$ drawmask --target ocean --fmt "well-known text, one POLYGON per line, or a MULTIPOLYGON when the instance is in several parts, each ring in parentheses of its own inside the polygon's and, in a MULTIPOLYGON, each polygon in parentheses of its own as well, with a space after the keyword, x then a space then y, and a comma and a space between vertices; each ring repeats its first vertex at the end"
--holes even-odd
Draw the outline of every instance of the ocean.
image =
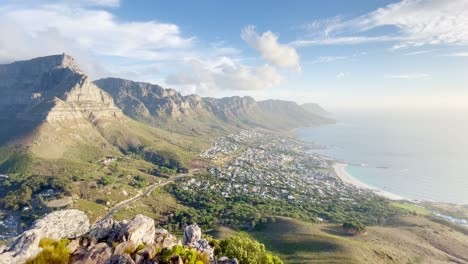
POLYGON ((430 201, 468 204, 468 111, 361 111, 356 111, 337 112, 332 116, 337 120, 337 124, 297 130, 295 134, 307 142, 312 142, 320 147, 312 151, 323 155, 344 161, 350 164, 345 170, 356 179, 371 186, 414 200, 425 200, 430 201))

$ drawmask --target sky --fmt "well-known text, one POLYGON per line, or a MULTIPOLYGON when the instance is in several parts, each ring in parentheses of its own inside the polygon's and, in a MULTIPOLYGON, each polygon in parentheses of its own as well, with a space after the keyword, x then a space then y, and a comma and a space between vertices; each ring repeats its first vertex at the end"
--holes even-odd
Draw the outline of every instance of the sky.
POLYGON ((292 100, 299 103, 316 102, 331 110, 355 108, 423 109, 468 108, 468 0, 412 0, 298 1, 261 0, 218 1, 204 0, 192 1, 68 0, 42 1, 0 0, 0 64, 64 52, 73 56, 83 70, 93 78, 116 77, 153 83, 178 90, 183 94, 195 93, 204 96, 217 97, 238 95, 251 96, 259 100, 268 99, 292 100))

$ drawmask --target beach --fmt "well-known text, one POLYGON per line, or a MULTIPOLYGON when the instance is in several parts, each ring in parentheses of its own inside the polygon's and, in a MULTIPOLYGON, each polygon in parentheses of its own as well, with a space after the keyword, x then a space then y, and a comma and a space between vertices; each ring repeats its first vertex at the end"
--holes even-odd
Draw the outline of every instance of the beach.
POLYGON ((382 190, 366 184, 359 181, 352 177, 352 175, 347 172, 345 168, 349 165, 345 163, 334 163, 333 167, 337 175, 341 180, 347 184, 349 184, 362 189, 366 189, 370 190, 376 194, 383 197, 387 198, 391 200, 407 200, 407 199, 401 196, 382 190))

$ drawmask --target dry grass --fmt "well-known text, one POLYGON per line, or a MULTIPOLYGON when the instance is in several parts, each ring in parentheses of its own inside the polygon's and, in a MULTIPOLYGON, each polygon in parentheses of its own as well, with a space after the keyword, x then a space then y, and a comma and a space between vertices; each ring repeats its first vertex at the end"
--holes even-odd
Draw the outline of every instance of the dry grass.
POLYGON ((311 224, 288 218, 277 218, 276 223, 269 224, 262 229, 251 233, 253 237, 266 245, 269 250, 278 255, 287 263, 454 263, 468 263, 468 236, 441 224, 436 223, 426 218, 420 217, 406 217, 394 222, 394 226, 378 227, 369 227, 366 234, 354 237, 345 236, 339 225, 317 224, 311 224))

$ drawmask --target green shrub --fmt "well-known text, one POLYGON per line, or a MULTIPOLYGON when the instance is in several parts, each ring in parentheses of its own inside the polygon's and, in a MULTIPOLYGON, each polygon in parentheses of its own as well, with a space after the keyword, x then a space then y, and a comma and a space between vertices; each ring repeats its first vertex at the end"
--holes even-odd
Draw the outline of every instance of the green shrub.
POLYGON ((365 232, 366 229, 364 224, 358 221, 355 221, 351 220, 353 221, 348 221, 343 223, 342 227, 346 234, 353 235, 357 235, 357 234, 365 232))
POLYGON ((245 235, 235 235, 221 241, 220 246, 220 255, 229 257, 230 258, 237 258, 240 264, 283 264, 279 257, 273 255, 265 249, 264 245, 250 238, 245 235))
POLYGON ((165 250, 162 252, 161 259, 165 262, 169 262, 175 258, 180 256, 185 264, 206 264, 210 263, 209 260, 209 256, 191 249, 184 249, 181 245, 177 245, 173 247, 173 248, 165 250))
POLYGON ((65 264, 69 263, 70 252, 67 246, 70 241, 66 239, 63 239, 58 241, 46 238, 42 238, 39 245, 43 250, 35 257, 26 261, 26 264, 65 264))

